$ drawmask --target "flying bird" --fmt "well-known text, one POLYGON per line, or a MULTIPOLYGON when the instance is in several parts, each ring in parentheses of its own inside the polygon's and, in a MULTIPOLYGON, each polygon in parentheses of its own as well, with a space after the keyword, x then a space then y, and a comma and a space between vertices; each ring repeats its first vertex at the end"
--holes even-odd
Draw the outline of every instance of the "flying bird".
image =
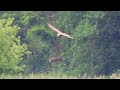
POLYGON ((47 23, 50 28, 54 31, 58 33, 57 36, 59 37, 60 36, 64 36, 68 38, 72 38, 73 39, 73 37, 71 37, 71 36, 67 34, 62 32, 56 28, 51 25, 52 24, 47 23))

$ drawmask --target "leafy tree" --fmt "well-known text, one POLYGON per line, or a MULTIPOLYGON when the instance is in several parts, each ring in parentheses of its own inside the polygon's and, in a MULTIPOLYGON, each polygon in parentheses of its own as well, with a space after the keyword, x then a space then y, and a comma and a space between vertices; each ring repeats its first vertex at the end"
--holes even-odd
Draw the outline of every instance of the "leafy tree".
POLYGON ((7 73, 12 73, 19 72, 23 70, 23 66, 25 66, 19 63, 23 60, 22 56, 23 58, 23 55, 25 55, 27 48, 27 47, 25 44, 21 45, 20 42, 20 37, 16 37, 16 35, 18 31, 21 28, 17 26, 12 26, 12 25, 14 18, 8 18, 7 20, 5 19, 0 19, 0 43, 1 41, 0 46, 0 72, 2 73, 6 72, 7 73))

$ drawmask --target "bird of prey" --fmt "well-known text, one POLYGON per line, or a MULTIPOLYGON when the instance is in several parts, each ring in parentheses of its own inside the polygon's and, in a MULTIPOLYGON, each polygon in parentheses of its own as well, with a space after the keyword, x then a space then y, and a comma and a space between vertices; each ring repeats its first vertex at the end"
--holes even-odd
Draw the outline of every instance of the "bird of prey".
POLYGON ((56 28, 51 25, 52 24, 47 23, 50 28, 54 31, 58 33, 57 36, 59 37, 60 36, 64 36, 68 38, 72 38, 73 39, 73 37, 71 37, 71 36, 67 34, 62 32, 56 28))

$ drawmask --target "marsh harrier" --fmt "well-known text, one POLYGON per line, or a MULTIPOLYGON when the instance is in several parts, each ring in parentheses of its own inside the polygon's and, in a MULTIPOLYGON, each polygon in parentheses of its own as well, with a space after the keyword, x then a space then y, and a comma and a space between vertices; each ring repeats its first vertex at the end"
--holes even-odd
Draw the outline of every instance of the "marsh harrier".
POLYGON ((51 25, 52 24, 47 23, 50 28, 54 31, 58 33, 57 36, 59 37, 60 36, 64 36, 68 38, 72 38, 73 39, 73 37, 71 37, 71 36, 67 34, 62 32, 56 28, 51 25))

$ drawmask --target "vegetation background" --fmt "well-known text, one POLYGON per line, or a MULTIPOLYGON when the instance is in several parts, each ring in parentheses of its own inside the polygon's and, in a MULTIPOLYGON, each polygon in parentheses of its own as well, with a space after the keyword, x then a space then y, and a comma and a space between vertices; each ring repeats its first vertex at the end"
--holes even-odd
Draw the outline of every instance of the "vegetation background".
MULTIPOLYGON (((54 73, 56 77, 58 75, 55 74, 64 75, 66 79, 68 75, 72 78, 76 77, 78 78, 82 76, 89 77, 105 76, 105 77, 113 75, 114 77, 113 73, 118 74, 120 73, 120 11, 0 11, 0 74, 1 78, 4 78, 10 75, 28 75, 39 74, 44 76, 48 73, 48 79, 54 73), (54 26, 64 32, 76 38, 74 39, 70 39, 63 37, 57 37, 56 33, 54 32, 48 27, 47 22, 51 23, 54 26), (48 62, 48 58, 58 57, 58 56, 62 58, 62 61, 58 62, 48 62)), ((116 79, 118 77, 115 75, 116 79)), ((55 76, 51 78, 56 78, 55 76)))

